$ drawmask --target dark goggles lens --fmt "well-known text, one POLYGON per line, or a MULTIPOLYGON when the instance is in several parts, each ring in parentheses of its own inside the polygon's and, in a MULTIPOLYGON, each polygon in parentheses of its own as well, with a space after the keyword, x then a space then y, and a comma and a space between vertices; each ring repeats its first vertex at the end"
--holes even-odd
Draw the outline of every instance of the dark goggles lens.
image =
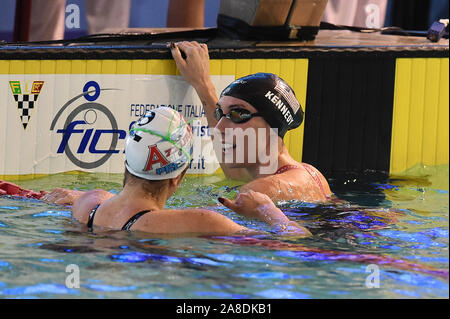
POLYGON ((224 114, 221 108, 218 106, 215 110, 214 115, 216 120, 218 121, 224 116, 233 122, 238 124, 248 122, 252 117, 257 116, 261 116, 257 113, 250 113, 250 111, 243 109, 235 109, 231 110, 228 114, 224 114))

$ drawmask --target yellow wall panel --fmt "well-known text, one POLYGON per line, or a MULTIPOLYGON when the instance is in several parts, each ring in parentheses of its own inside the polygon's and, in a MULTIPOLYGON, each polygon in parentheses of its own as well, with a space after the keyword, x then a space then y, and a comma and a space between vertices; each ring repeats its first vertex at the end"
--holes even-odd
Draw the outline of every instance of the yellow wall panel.
POLYGON ((270 60, 260 59, 252 59, 251 62, 250 70, 250 74, 261 72, 267 72, 266 69, 266 63, 269 64, 270 64, 270 60))
POLYGON ((221 73, 219 74, 226 75, 235 75, 236 65, 236 60, 231 59, 227 59, 225 60, 221 60, 220 65, 221 63, 221 73))
POLYGON ((86 65, 86 73, 89 74, 101 74, 102 68, 102 61, 100 60, 87 60, 86 65))
POLYGON ((43 74, 55 74, 56 70, 56 61, 54 60, 44 60, 40 61, 40 73, 43 74))
POLYGON ((418 164, 429 165, 439 165, 448 163, 449 145, 449 120, 448 116, 449 100, 448 88, 449 80, 448 58, 399 58, 396 62, 396 70, 391 148, 391 158, 390 173, 400 173, 418 164))
POLYGON ((118 60, 117 63, 117 74, 131 74, 132 62, 132 60, 118 60))
POLYGON ((146 70, 146 66, 147 66, 146 60, 142 60, 138 59, 136 60, 132 60, 131 73, 132 74, 147 74, 146 70))
POLYGON ((210 74, 213 75, 221 75, 222 63, 222 61, 218 60, 211 60, 210 63, 210 74))
POLYGON ((161 64, 163 72, 162 74, 172 75, 176 75, 177 73, 177 68, 175 62, 172 60, 159 60, 159 61, 161 64))
POLYGON ((437 125, 439 101, 439 92, 440 70, 440 59, 427 59, 426 61, 425 78, 425 92, 427 92, 427 97, 424 101, 423 126, 422 154, 423 164, 428 165, 433 165, 436 161, 436 149, 437 145, 436 141, 437 135, 437 125))
POLYGON ((85 60, 72 60, 71 73, 74 74, 87 74, 87 61, 85 60))
POLYGON ((276 74, 279 74, 280 72, 280 68, 281 60, 279 59, 269 59, 271 60, 267 60, 266 65, 265 72, 276 74))
POLYGON ((9 74, 25 74, 25 61, 21 60, 12 60, 10 61, 9 74))
POLYGON ((449 164, 449 60, 450 59, 446 58, 441 60, 440 74, 439 97, 439 104, 437 121, 436 156, 436 164, 449 164))
MULTIPOLYGON (((306 112, 306 101, 307 85, 308 63, 308 59, 296 59, 294 67, 294 78, 291 84, 296 96, 300 103, 304 112, 306 112)), ((289 150, 294 159, 301 162, 302 161, 305 120, 304 119, 302 124, 297 128, 290 132, 291 137, 290 141, 289 150)))
POLYGON ((24 73, 27 74, 39 74, 40 72, 40 61, 32 61, 26 60, 28 61, 24 61, 24 73))
POLYGON ((70 74, 71 72, 71 70, 72 64, 70 60, 57 60, 56 63, 56 74, 70 74))
POLYGON ((146 69, 149 74, 164 74, 162 73, 163 65, 157 60, 147 60, 146 63, 146 69))
POLYGON ((391 148, 390 171, 393 172, 400 172, 406 169, 407 148, 408 132, 408 123, 407 119, 409 115, 410 85, 409 80, 411 76, 411 59, 398 59, 396 63, 396 76, 395 81, 394 104, 391 143, 391 148))
POLYGON ((115 60, 101 60, 101 73, 104 74, 115 74, 117 71, 117 61, 115 60))
POLYGON ((411 97, 409 107, 409 118, 408 116, 409 123, 408 138, 407 167, 411 167, 418 163, 422 158, 423 144, 422 145, 423 133, 423 117, 424 113, 425 87, 425 77, 426 63, 425 59, 414 59, 411 70, 411 81, 410 79, 411 87, 410 95, 411 97))
MULTIPOLYGON (((293 85, 294 77, 294 70, 295 60, 293 59, 282 59, 280 62, 280 71, 278 75, 285 80, 288 84, 293 85)), ((288 131, 285 136, 283 140, 289 151, 292 147, 291 145, 291 136, 293 131, 288 131)), ((294 91, 296 90, 293 87, 294 91)), ((292 140, 294 140, 293 136, 292 140)))
POLYGON ((236 78, 238 78, 251 74, 251 60, 247 59, 239 59, 237 60, 236 61, 235 68, 235 72, 236 78))
POLYGON ((10 61, 6 60, 0 60, 0 74, 9 74, 9 71, 10 61))

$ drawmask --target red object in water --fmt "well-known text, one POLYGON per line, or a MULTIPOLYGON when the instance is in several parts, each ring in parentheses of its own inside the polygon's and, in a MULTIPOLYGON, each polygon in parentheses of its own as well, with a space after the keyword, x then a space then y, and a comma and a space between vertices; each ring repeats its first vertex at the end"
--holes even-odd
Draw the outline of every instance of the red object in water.
POLYGON ((37 192, 30 190, 23 189, 21 188, 17 185, 9 182, 5 182, 0 180, 0 195, 9 195, 18 196, 22 197, 29 198, 39 199, 47 193, 44 191, 37 192))
POLYGON ((14 42, 24 41, 28 41, 29 39, 30 26, 31 16, 32 0, 16 0, 15 18, 14 27, 14 42))

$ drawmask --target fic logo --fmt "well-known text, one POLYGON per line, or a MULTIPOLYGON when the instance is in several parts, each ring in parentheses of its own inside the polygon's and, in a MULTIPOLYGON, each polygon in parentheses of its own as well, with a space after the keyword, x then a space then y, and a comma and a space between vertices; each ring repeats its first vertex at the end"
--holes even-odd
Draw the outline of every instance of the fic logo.
POLYGON ((53 131, 59 118, 67 108, 78 100, 83 98, 87 101, 74 109, 66 118, 63 128, 55 130, 62 136, 57 152, 58 154, 65 153, 71 162, 81 168, 90 169, 98 167, 105 163, 112 155, 120 152, 116 148, 118 140, 126 138, 126 131, 118 129, 117 121, 109 109, 104 105, 95 102, 100 96, 101 91, 114 90, 118 89, 101 89, 98 83, 94 81, 90 81, 85 84, 82 94, 76 96, 63 105, 54 118, 49 129, 53 131), (110 128, 87 128, 91 125, 95 123, 101 114, 110 122, 110 128), (103 154, 103 156, 93 161, 84 161, 76 157, 86 153, 95 154, 103 154), (70 141, 74 135, 78 135, 82 136, 81 140, 74 154, 70 146, 70 141), (105 149, 99 149, 98 144, 101 138, 107 138, 111 141, 109 147, 105 149))

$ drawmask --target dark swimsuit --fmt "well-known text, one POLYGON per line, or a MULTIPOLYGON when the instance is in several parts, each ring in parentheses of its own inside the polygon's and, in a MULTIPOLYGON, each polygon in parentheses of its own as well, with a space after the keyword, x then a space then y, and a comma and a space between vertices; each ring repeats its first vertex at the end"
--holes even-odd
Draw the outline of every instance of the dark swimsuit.
MULTIPOLYGON (((151 212, 153 210, 145 210, 136 214, 129 219, 122 228, 122 230, 129 230, 132 226, 139 218, 147 213, 151 212)), ((95 215, 100 204, 97 204, 92 210, 89 215, 89 219, 88 220, 87 225, 90 230, 92 230, 93 226, 93 223, 95 215)))
MULTIPOLYGON (((326 193, 323 187, 322 183, 320 179, 317 175, 314 168, 310 165, 305 163, 301 163, 302 165, 316 182, 320 188, 324 196, 327 197, 326 193)), ((287 171, 293 169, 297 169, 301 167, 294 165, 285 165, 277 170, 274 174, 274 175, 283 173, 287 171)))

